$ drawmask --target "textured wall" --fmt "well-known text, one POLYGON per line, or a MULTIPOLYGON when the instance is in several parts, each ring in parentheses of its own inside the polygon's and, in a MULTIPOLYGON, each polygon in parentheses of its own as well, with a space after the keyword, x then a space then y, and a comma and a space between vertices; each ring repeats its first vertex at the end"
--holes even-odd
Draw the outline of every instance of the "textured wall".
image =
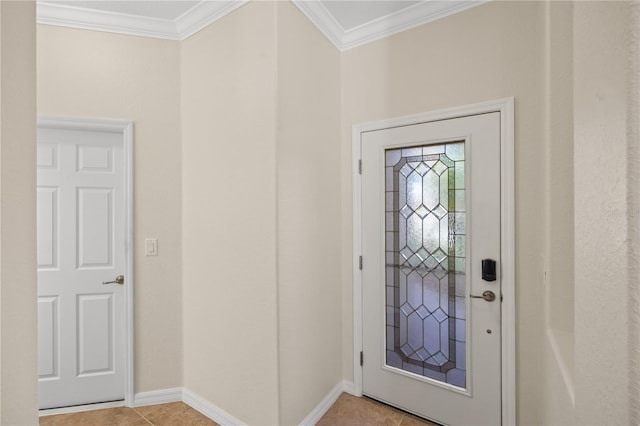
POLYGON ((637 43, 638 31, 637 11, 638 3, 618 2, 575 2, 574 9, 573 100, 574 104, 575 252, 575 335, 576 399, 577 421, 582 424, 635 424, 633 408, 637 403, 637 371, 631 368, 633 359, 637 364, 636 330, 630 327, 630 318, 637 318, 637 300, 633 297, 637 287, 637 267, 632 268, 630 253, 637 229, 632 219, 637 216, 637 206, 629 203, 637 198, 638 186, 630 186, 629 178, 639 165, 627 159, 637 153, 638 93, 632 82, 638 80, 630 71, 631 62, 638 59, 630 57, 632 43, 637 43))
POLYGON ((134 170, 135 282, 136 392, 176 387, 182 384, 181 241, 181 220, 180 197, 181 184, 179 42, 42 25, 38 25, 38 114, 77 117, 104 117, 130 120, 134 122, 134 170), (144 257, 144 238, 158 238, 159 249, 157 257, 144 257))
POLYGON ((36 210, 35 187, 36 183, 35 156, 36 124, 35 61, 36 44, 35 31, 35 2, 2 1, 0 5, 0 241, 0 338, 0 408, 1 412, 0 425, 37 425, 37 322, 36 299, 36 210))

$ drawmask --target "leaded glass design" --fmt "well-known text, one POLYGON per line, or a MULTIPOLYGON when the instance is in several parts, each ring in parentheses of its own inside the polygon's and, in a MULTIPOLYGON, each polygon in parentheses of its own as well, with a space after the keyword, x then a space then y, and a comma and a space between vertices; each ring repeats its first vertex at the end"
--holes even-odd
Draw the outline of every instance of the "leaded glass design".
POLYGON ((401 369, 460 387, 466 387, 465 336, 465 242, 464 142, 442 144, 386 150, 385 172, 386 300, 386 364, 401 369))

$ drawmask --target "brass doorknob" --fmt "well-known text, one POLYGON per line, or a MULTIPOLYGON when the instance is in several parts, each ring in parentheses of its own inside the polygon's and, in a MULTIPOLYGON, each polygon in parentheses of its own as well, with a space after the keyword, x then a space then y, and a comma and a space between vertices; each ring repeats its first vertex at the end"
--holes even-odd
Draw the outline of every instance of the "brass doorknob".
POLYGON ((489 290, 486 291, 485 290, 481 296, 474 295, 470 295, 471 298, 478 298, 483 299, 488 302, 491 302, 495 300, 496 298, 496 296, 494 292, 489 290))
POLYGON ((122 275, 118 275, 114 281, 108 281, 102 282, 103 285, 108 284, 116 284, 123 285, 124 283, 124 276, 122 275))

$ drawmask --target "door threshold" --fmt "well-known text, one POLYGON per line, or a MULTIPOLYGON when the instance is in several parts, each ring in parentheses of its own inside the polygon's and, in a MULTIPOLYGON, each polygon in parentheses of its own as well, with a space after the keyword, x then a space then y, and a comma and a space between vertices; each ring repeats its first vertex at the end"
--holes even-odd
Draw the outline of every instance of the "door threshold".
POLYGON ((390 408, 397 411, 416 417, 432 424, 435 426, 446 426, 446 425, 438 422, 429 418, 413 412, 409 411, 402 407, 389 403, 385 401, 363 393, 363 397, 367 399, 376 403, 381 404, 390 408))
POLYGON ((101 409, 113 408, 126 406, 124 400, 116 400, 118 401, 113 401, 81 405, 65 407, 56 408, 44 409, 39 410, 39 417, 62 414, 66 414, 90 411, 101 409))

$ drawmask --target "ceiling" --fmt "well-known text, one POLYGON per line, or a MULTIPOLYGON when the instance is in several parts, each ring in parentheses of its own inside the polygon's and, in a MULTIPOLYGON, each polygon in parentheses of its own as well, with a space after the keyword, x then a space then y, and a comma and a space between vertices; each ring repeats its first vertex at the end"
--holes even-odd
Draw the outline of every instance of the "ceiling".
MULTIPOLYGON (((159 38, 182 40, 247 3, 246 0, 169 1, 165 0, 37 0, 37 17, 38 23, 159 38)), ((346 50, 382 38, 481 4, 487 0, 425 0, 421 1, 341 0, 293 0, 294 4, 314 23, 338 49, 346 50)))

